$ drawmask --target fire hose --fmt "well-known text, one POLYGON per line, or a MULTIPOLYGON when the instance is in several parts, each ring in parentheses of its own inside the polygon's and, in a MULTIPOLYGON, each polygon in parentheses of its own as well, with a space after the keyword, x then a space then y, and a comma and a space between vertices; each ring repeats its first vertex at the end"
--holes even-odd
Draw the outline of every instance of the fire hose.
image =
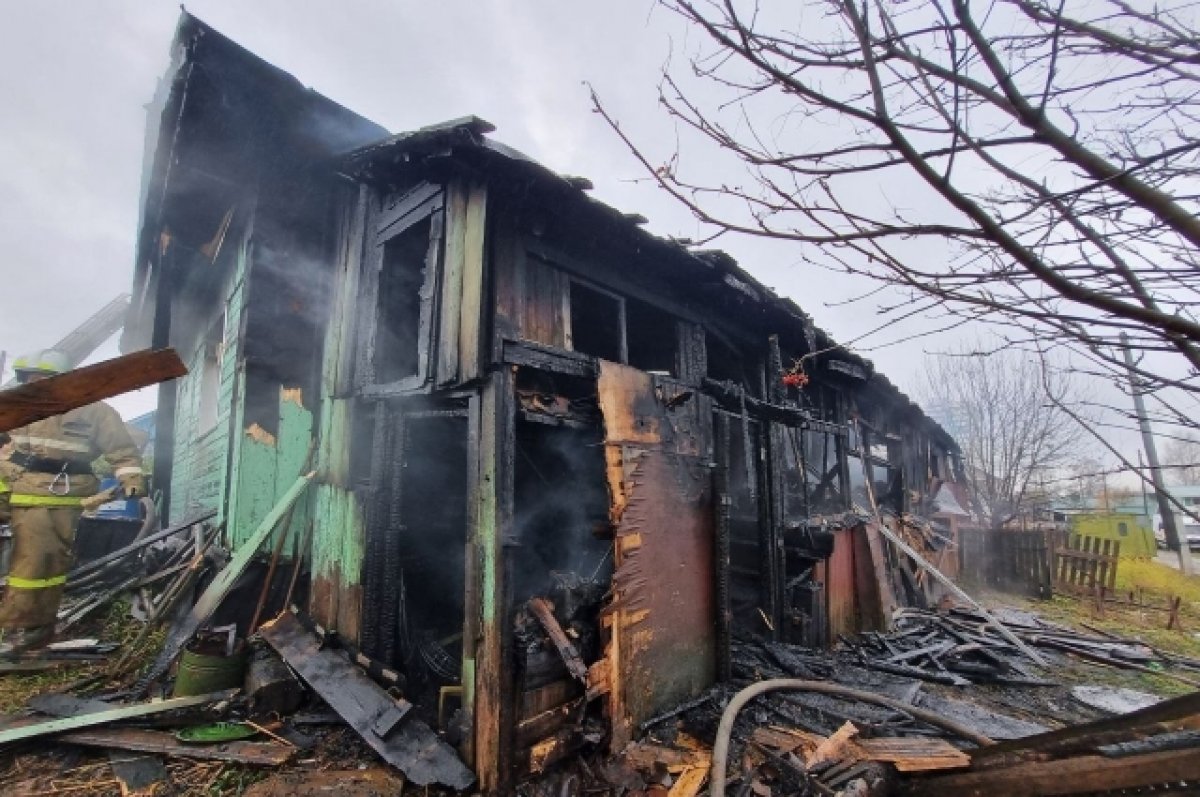
POLYGON ((726 770, 734 722, 740 710, 753 699, 763 694, 774 691, 803 691, 820 693, 862 702, 870 703, 890 708, 942 729, 982 747, 994 744, 993 740, 964 726, 944 718, 935 713, 888 697, 827 682, 793 679, 773 679, 753 684, 741 690, 730 700, 723 713, 718 727, 712 755, 710 797, 724 797, 726 784, 726 770))

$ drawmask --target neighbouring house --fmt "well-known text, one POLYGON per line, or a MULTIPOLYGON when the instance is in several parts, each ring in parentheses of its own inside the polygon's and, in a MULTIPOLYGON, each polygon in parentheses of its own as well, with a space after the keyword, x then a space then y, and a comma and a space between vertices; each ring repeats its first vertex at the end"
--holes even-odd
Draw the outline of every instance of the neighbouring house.
POLYGON ((409 698, 429 712, 448 699, 462 707, 451 723, 484 791, 495 791, 571 749, 580 716, 619 747, 647 719, 729 674, 730 639, 744 634, 820 645, 840 634, 882 625, 895 604, 929 598, 872 530, 878 521, 926 531, 950 545, 962 510, 955 441, 867 361, 840 348, 796 305, 769 292, 721 252, 697 250, 647 233, 643 220, 591 199, 587 179, 559 175, 489 137, 491 125, 472 117, 395 135, 317 94, 184 12, 173 46, 174 60, 150 112, 141 224, 126 349, 172 345, 189 361, 190 375, 161 388, 155 439, 156 478, 173 521, 216 508, 230 546, 241 543, 310 462, 321 476, 293 518, 286 555, 306 559, 306 612, 406 678, 409 698), (527 608, 536 597, 546 598, 589 669, 586 680, 572 677, 527 608))
POLYGON ((1072 514, 1067 517, 1068 525, 1071 533, 1119 544, 1119 555, 1128 558, 1153 558, 1157 552, 1155 538, 1152 528, 1145 523, 1142 515, 1121 511, 1107 511, 1103 512, 1084 512, 1072 514))

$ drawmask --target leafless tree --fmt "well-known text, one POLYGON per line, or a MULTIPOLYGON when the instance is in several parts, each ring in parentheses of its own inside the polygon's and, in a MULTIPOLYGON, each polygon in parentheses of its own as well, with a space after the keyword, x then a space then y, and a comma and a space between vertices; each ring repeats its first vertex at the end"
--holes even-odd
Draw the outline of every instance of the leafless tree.
POLYGON ((965 349, 954 354, 937 357, 926 365, 923 403, 951 428, 962 449, 964 470, 978 520, 996 529, 1027 512, 1035 496, 1045 494, 1044 484, 1057 481, 1062 472, 1085 455, 1085 432, 1072 418, 1058 409, 1056 402, 1077 403, 1071 376, 1059 372, 1046 378, 1039 362, 1012 350, 984 356, 965 349))
POLYGON ((1135 351, 1140 389, 1152 398, 1156 426, 1169 436, 1200 426, 1200 324, 1193 309, 1200 298, 1200 205, 1198 171, 1200 92, 1200 6, 1190 0, 1136 3, 1119 0, 805 0, 799 3, 760 4, 754 0, 661 0, 702 34, 700 45, 673 55, 660 86, 660 104, 677 122, 679 136, 673 142, 647 142, 621 124, 595 95, 595 107, 640 159, 652 177, 717 234, 736 232, 800 243, 810 262, 891 285, 900 292, 863 291, 864 297, 898 296, 877 308, 893 318, 929 313, 944 327, 977 320, 992 325, 1004 347, 1063 355, 1078 372, 1126 384, 1121 332, 1135 351))
POLYGON ((1200 437, 1193 434, 1188 434, 1180 438, 1170 441, 1164 448, 1162 456, 1164 470, 1167 480, 1179 485, 1200 485, 1200 437))

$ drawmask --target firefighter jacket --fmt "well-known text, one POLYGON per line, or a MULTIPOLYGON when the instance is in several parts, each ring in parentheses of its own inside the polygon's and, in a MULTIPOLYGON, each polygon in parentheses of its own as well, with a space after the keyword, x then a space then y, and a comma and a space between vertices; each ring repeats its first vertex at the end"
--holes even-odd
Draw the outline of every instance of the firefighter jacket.
POLYGON ((33 506, 64 506, 79 507, 82 498, 93 495, 98 491, 98 480, 91 470, 91 463, 101 455, 110 464, 122 487, 144 493, 144 480, 140 453, 119 414, 110 406, 101 402, 72 410, 8 432, 10 443, 4 447, 0 462, 0 492, 5 492, 13 508, 33 506))

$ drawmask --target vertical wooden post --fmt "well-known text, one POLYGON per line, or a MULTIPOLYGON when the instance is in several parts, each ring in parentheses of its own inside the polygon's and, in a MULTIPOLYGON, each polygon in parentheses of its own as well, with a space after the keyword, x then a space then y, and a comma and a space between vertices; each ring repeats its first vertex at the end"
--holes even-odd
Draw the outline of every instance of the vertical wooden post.
POLYGON ((476 644, 474 725, 475 745, 475 766, 480 788, 485 793, 502 792, 509 775, 513 741, 512 725, 512 674, 507 653, 511 644, 511 630, 508 616, 507 549, 513 535, 514 495, 513 464, 514 447, 513 370, 505 367, 494 372, 484 387, 480 403, 478 479, 473 537, 479 565, 479 606, 466 608, 479 613, 478 640, 476 644))
POLYGON ((731 676, 731 621, 730 565, 731 501, 729 481, 730 445, 731 438, 729 416, 725 413, 718 411, 714 413, 715 429, 714 445, 716 468, 714 474, 714 487, 716 511, 714 564, 717 641, 717 671, 719 680, 728 680, 731 676))

